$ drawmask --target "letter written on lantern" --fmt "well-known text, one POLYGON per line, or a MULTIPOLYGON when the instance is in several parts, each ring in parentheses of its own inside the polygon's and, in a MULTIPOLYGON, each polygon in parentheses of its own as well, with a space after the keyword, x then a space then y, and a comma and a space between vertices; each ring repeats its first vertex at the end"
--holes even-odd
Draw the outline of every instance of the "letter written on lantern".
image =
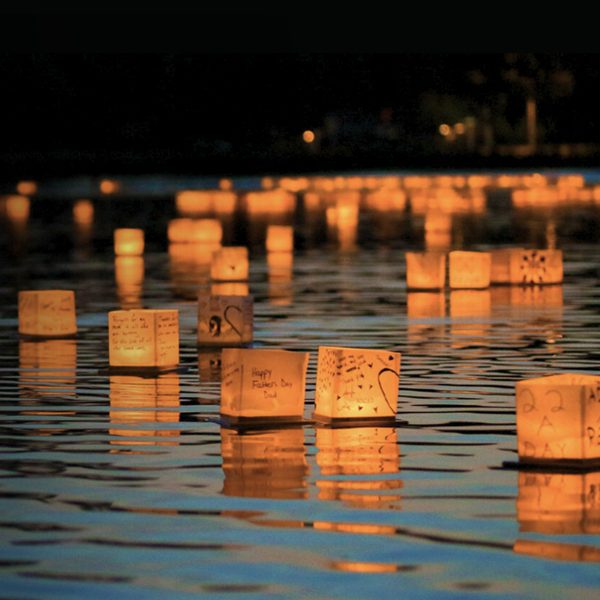
POLYGON ((109 312, 109 361, 111 367, 124 367, 132 369, 156 369, 176 367, 179 362, 179 334, 178 311, 171 309, 133 309, 109 312))
POLYGON ((249 296, 223 295, 200 295, 198 302, 198 344, 202 346, 219 345, 225 346, 229 345, 233 346, 251 343, 253 338, 253 298, 249 296))
POLYGON ((226 348, 222 351, 221 384, 221 414, 233 422, 246 420, 263 421, 285 421, 294 422, 303 420, 306 371, 310 353, 279 350, 226 348))
POLYGON ((18 306, 19 333, 23 335, 45 337, 64 337, 76 335, 77 331, 75 303, 75 293, 71 290, 33 290, 31 291, 20 291, 18 297, 18 306))
POLYGON ((141 229, 134 229, 123 228, 114 230, 114 251, 117 256, 141 256, 144 252, 144 231, 141 229))
POLYGON ((507 249, 495 250, 491 252, 492 260, 491 282, 498 284, 502 283, 509 284, 555 284, 563 282, 563 258, 561 250, 530 250, 519 248, 511 248, 507 249))
POLYGON ((596 462, 600 461, 600 376, 572 373, 565 373, 521 381, 516 384, 516 409, 518 452, 520 460, 524 462, 544 462, 577 461, 596 462))
POLYGON ((446 271, 446 257, 445 253, 429 252, 422 253, 406 252, 406 277, 407 289, 443 289, 445 285, 446 271))
POLYGON ((450 288, 461 289, 483 289, 489 287, 491 275, 491 254, 486 252, 453 251, 449 253, 449 282, 450 288))
POLYGON ((357 348, 332 347, 320 346, 318 354, 318 360, 314 419, 325 422, 340 420, 394 421, 396 414, 401 354, 395 352, 357 348))
POLYGON ((211 265, 211 278, 216 281, 244 281, 248 279, 249 273, 248 250, 246 247, 239 247, 230 246, 223 247, 213 253, 211 265))

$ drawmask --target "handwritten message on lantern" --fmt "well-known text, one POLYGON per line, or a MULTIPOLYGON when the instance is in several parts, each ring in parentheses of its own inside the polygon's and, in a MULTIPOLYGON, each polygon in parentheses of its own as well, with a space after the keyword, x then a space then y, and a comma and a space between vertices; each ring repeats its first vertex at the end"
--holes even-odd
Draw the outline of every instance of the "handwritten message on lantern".
POLYGON ((570 373, 556 375, 521 381, 516 384, 516 405, 518 450, 519 458, 525 462, 600 459, 600 376, 570 373))
POLYGON ((338 419, 394 419, 397 411, 397 400, 401 354, 383 350, 319 346, 315 403, 315 419, 327 421, 338 419))
POLYGON ((491 279, 492 283, 524 284, 552 284, 561 283, 563 279, 563 261, 562 250, 528 250, 520 248, 512 248, 492 251, 492 275, 491 279))
POLYGON ((198 300, 198 333, 197 340, 199 345, 240 345, 252 342, 253 332, 253 298, 249 296, 224 295, 218 296, 205 296, 201 295, 198 300))
POLYGON ((443 289, 445 285, 446 271, 446 257, 444 253, 431 252, 419 253, 411 252, 407 252, 405 257, 406 259, 406 281, 408 289, 443 289))
POLYGON ((249 273, 248 250, 246 247, 225 246, 215 251, 212 258, 211 267, 211 278, 216 281, 243 281, 248 279, 249 273))
POLYGON ((34 290, 30 291, 20 291, 18 297, 19 333, 23 335, 46 337, 62 337, 75 335, 77 331, 75 307, 75 293, 71 290, 34 290))
POLYGON ((247 349, 227 348, 222 351, 221 384, 221 413, 232 418, 248 418, 298 420, 302 419, 304 407, 306 370, 310 353, 279 350, 247 349))
POLYGON ((451 288, 459 288, 481 289, 489 287, 491 275, 491 254, 486 252, 453 251, 449 253, 449 283, 451 288))
POLYGON ((178 365, 179 359, 179 334, 178 311, 167 309, 136 309, 109 312, 109 360, 111 366, 120 367, 145 368, 170 367, 178 365))

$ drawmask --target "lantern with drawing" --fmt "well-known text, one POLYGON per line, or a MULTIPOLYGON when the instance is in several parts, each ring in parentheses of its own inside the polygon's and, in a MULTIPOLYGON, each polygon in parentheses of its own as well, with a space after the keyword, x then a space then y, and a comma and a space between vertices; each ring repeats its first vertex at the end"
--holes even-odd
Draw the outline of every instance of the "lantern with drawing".
POLYGON ((563 263, 562 250, 528 250, 520 248, 511 248, 491 251, 492 262, 491 283, 520 284, 554 284, 561 283, 563 279, 563 263))
POLYGON ((141 229, 122 228, 114 230, 114 251, 117 256, 139 256, 143 254, 144 250, 144 231, 141 229))
POLYGON ((200 295, 198 301, 198 332, 197 337, 198 345, 203 346, 217 345, 222 346, 232 346, 248 344, 252 342, 253 334, 253 298, 249 296, 226 296, 200 295))
POLYGON ((211 267, 211 278, 216 281, 244 281, 248 279, 249 273, 248 248, 244 247, 225 246, 215 251, 212 258, 211 267))
POLYGON ((396 414, 401 354, 395 352, 358 348, 331 347, 320 346, 318 354, 317 381, 315 395, 315 419, 322 422, 331 422, 344 420, 386 421, 394 421, 396 414))
POLYGON ((449 284, 451 288, 460 289, 483 289, 489 287, 490 283, 491 269, 491 255, 487 252, 453 251, 449 253, 449 284))
POLYGON ((19 333, 23 335, 42 337, 67 337, 76 335, 77 331, 75 304, 75 293, 71 290, 33 290, 29 291, 20 291, 18 297, 19 333))
POLYGON ((310 353, 280 350, 227 348, 222 350, 221 385, 221 414, 233 423, 246 421, 255 422, 265 421, 288 422, 302 421, 304 409, 306 370, 310 353))
POLYGON ((526 463, 579 462, 600 463, 600 376, 574 373, 566 373, 521 381, 516 384, 516 407, 518 452, 520 460, 526 463))
POLYGON ((133 309, 109 312, 109 358, 110 366, 126 370, 149 369, 156 370, 174 368, 179 364, 179 334, 178 311, 170 309, 133 309))
POLYGON ((406 279, 407 289, 443 289, 445 285, 446 271, 446 257, 444 253, 430 252, 420 253, 410 252, 406 252, 406 279))

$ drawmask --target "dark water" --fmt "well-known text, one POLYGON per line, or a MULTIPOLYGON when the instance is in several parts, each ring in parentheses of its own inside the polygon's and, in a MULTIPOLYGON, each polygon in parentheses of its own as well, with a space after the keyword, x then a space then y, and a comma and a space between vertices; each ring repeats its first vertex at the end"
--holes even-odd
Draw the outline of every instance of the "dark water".
POLYGON ((557 246, 565 252, 564 284, 533 289, 495 288, 479 292, 406 293, 404 251, 424 248, 424 217, 407 208, 381 211, 362 206, 357 230, 347 235, 327 228, 324 208, 309 210, 302 200, 293 215, 252 217, 239 211, 223 218, 226 243, 249 244, 251 259, 249 290, 255 297, 255 346, 310 351, 306 416, 312 414, 318 345, 388 348, 402 353, 398 426, 330 430, 308 426, 242 434, 219 427, 219 352, 197 350, 195 289, 206 284, 192 264, 167 251, 166 224, 176 213, 168 179, 135 180, 119 197, 96 198, 94 225, 89 229, 73 226, 70 208, 80 193, 69 181, 39 191, 25 224, 3 217, 0 292, 0 532, 0 598, 183 598, 196 596, 262 598, 596 598, 600 581, 600 475, 523 473, 501 467, 504 461, 516 461, 514 384, 519 379, 564 371, 597 373, 600 355, 600 204, 574 201, 549 208, 515 208, 506 189, 486 188, 487 210, 452 214, 451 247, 483 249, 504 245, 557 246), (103 374, 108 361, 107 312, 120 306, 179 308, 182 372, 149 378, 103 374), (28 341, 17 337, 17 290, 36 288, 75 289, 79 331, 76 340, 28 341), (125 278, 117 286, 111 240, 113 227, 138 225, 147 230, 143 283, 125 278), (267 221, 296 223, 296 248, 292 270, 274 271, 263 249, 265 225, 267 221))

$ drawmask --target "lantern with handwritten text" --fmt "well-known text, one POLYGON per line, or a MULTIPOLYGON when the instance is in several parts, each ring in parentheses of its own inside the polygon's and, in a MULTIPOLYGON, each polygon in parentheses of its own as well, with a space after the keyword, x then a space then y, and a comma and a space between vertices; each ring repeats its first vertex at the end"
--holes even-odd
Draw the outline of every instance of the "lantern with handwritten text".
POLYGON ((545 250, 529 250, 520 248, 499 249, 491 252, 492 260, 491 283, 521 284, 554 284, 561 283, 563 279, 563 262, 562 251, 553 249, 545 250))
POLYGON ((343 420, 393 421, 397 411, 397 401, 401 354, 383 350, 320 346, 318 355, 317 379, 315 397, 315 419, 324 422, 343 420))
POLYGON ((408 289, 443 289, 445 285, 446 271, 446 257, 444 253, 430 252, 421 253, 411 252, 406 252, 406 281, 408 289))
POLYGON ((198 333, 197 340, 199 345, 203 346, 216 345, 225 346, 229 345, 233 346, 251 343, 253 335, 253 298, 249 296, 227 296, 200 295, 198 302, 198 333))
POLYGON ((143 254, 144 250, 144 231, 140 229, 121 228, 114 231, 114 251, 117 256, 139 256, 143 254))
POLYGON ((266 240, 266 246, 267 252, 292 252, 294 244, 293 235, 293 229, 291 226, 275 225, 270 225, 267 227, 266 240))
POLYGON ((491 269, 491 254, 486 252, 453 251, 449 253, 449 284, 451 288, 476 289, 483 289, 489 287, 490 283, 491 269))
POLYGON ((309 353, 305 352, 294 352, 282 350, 225 348, 222 352, 221 383, 221 413, 233 422, 246 420, 255 421, 301 421, 303 417, 305 393, 305 384, 309 353))
POLYGON ((244 281, 248 279, 249 273, 248 248, 244 247, 227 246, 219 249, 214 252, 211 264, 211 279, 218 281, 244 281))
POLYGON ((171 309, 133 309, 113 311, 109 312, 109 358, 110 366, 129 369, 163 369, 177 366, 179 362, 179 334, 178 311, 171 309))
POLYGON ((518 452, 520 460, 524 462, 542 463, 572 461, 600 462, 600 376, 574 373, 565 373, 521 381, 516 384, 516 407, 518 452))
POLYGON ((66 337, 75 335, 77 331, 75 303, 75 293, 71 290, 32 290, 30 291, 20 291, 18 297, 19 313, 19 333, 23 335, 43 337, 66 337))

